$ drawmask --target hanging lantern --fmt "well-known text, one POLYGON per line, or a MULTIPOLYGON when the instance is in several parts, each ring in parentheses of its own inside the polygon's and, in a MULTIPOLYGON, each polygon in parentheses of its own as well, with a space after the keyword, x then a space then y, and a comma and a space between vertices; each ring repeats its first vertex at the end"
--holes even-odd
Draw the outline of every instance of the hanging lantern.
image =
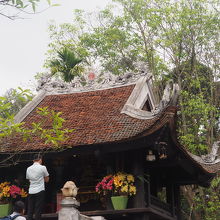
POLYGON ((159 154, 159 159, 166 159, 167 157, 167 151, 165 146, 167 146, 167 143, 163 142, 160 142, 160 146, 158 154, 159 154))
POLYGON ((154 155, 152 150, 149 150, 147 155, 146 156, 146 160, 149 161, 155 161, 156 160, 156 156, 154 155))

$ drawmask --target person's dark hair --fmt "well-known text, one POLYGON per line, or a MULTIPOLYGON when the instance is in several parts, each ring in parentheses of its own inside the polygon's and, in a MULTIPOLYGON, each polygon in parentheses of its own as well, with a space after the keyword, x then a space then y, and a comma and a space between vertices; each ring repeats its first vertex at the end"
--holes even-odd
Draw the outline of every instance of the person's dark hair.
POLYGON ((16 201, 13 208, 14 212, 21 213, 22 213, 25 208, 25 206, 24 202, 20 201, 16 201))
POLYGON ((40 161, 38 160, 42 159, 42 155, 40 154, 34 154, 33 157, 33 161, 40 161))

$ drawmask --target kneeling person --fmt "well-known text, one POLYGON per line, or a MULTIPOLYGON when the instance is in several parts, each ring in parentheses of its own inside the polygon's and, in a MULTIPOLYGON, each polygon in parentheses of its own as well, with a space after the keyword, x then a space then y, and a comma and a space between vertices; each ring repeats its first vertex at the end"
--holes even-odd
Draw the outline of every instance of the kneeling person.
POLYGON ((3 218, 0 218, 2 220, 26 220, 26 218, 21 215, 24 215, 25 207, 24 203, 22 201, 18 201, 16 202, 15 203, 13 207, 13 213, 10 215, 3 218))

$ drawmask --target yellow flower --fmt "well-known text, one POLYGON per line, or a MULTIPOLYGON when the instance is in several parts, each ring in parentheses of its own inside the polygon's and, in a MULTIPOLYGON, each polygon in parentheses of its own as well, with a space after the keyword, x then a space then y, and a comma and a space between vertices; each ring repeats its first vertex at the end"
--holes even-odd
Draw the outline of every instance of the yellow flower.
POLYGON ((27 197, 27 195, 28 195, 26 191, 22 188, 21 191, 21 197, 27 197))
POLYGON ((1 197, 7 197, 5 198, 10 197, 10 186, 6 185, 2 190, 2 194, 3 196, 1 197))
POLYGON ((131 195, 135 195, 136 193, 136 187, 132 185, 131 185, 129 189, 129 194, 131 195))
MULTIPOLYGON (((7 202, 11 197, 12 196, 10 192, 11 187, 11 183, 9 182, 4 182, 0 183, 0 200, 2 201, 6 200, 7 202)), ((20 196, 22 197, 26 197, 27 195, 27 194, 24 189, 21 189, 21 193, 20 196)))
POLYGON ((114 185, 117 187, 123 186, 121 185, 123 184, 121 176, 114 176, 114 185))
POLYGON ((128 190, 128 185, 126 185, 121 188, 121 192, 126 192, 127 194, 128 190))
POLYGON ((125 173, 119 172, 113 176, 113 189, 112 187, 113 194, 120 195, 129 195, 131 196, 136 194, 136 187, 134 186, 134 182, 135 180, 133 175, 125 173))
POLYGON ((127 175, 127 178, 128 182, 133 183, 134 182, 134 178, 133 175, 129 175, 131 174, 127 175))

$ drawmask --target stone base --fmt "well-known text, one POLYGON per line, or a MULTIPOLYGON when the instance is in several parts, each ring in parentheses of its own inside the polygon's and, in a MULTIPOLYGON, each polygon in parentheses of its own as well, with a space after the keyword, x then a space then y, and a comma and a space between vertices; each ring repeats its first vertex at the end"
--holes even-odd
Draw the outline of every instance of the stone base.
POLYGON ((77 208, 81 205, 80 204, 75 198, 71 197, 65 197, 61 202, 61 207, 72 207, 77 208))
POLYGON ((80 204, 75 198, 71 197, 65 197, 61 202, 61 208, 58 214, 58 219, 61 220, 106 220, 103 217, 99 216, 90 217, 83 215, 82 216, 78 210, 78 206, 79 208, 80 204))
POLYGON ((95 216, 91 217, 93 220, 105 220, 105 218, 101 216, 95 216))

